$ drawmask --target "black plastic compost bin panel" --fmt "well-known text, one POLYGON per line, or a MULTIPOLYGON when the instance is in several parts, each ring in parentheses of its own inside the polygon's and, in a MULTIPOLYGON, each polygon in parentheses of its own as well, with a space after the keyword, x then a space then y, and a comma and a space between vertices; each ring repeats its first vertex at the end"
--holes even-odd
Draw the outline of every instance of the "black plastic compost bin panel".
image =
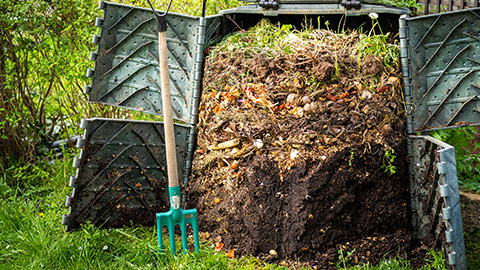
POLYGON ((409 13, 409 9, 377 4, 371 4, 370 1, 349 1, 327 0, 306 0, 266 1, 252 0, 250 4, 226 10, 219 12, 227 18, 224 25, 228 24, 230 20, 235 22, 235 26, 247 29, 257 24, 261 19, 266 18, 273 23, 290 24, 300 29, 306 24, 310 26, 334 29, 352 29, 361 28, 368 31, 372 24, 372 19, 368 16, 372 13, 376 13, 383 31, 387 31, 398 32, 398 23, 400 15, 409 13))
POLYGON ((435 239, 441 243, 446 252, 446 258, 449 264, 454 266, 455 269, 462 270, 466 269, 465 247, 464 243, 461 210, 456 167, 455 152, 453 147, 430 136, 409 136, 410 174, 410 188, 412 219, 412 223, 415 235, 418 239, 428 241, 435 239))
MULTIPOLYGON (((63 224, 67 226, 67 231, 79 228, 80 225, 88 221, 98 226, 109 227, 121 227, 125 225, 153 225, 155 220, 155 213, 167 211, 169 209, 163 123, 142 121, 105 119, 95 118, 82 120, 81 126, 85 131, 83 138, 78 140, 77 147, 82 148, 80 157, 74 159, 74 165, 77 169, 77 174, 70 179, 70 186, 74 187, 72 195, 67 197, 66 205, 71 207, 69 213, 63 217, 63 224)), ((194 135, 193 126, 175 124, 175 138, 176 142, 179 176, 185 183, 191 166, 189 154, 193 147, 189 142, 194 135)))
MULTIPOLYGON (((89 95, 89 102, 106 104, 158 115, 162 114, 162 108, 160 82, 160 74, 158 66, 158 41, 156 20, 151 10, 137 7, 105 2, 100 2, 99 8, 104 9, 103 18, 96 18, 96 26, 100 27, 100 35, 93 35, 93 43, 98 44, 97 51, 90 53, 90 60, 96 61, 93 69, 88 69, 86 75, 92 78, 91 85, 86 85, 84 92, 89 95)), ((218 25, 218 16, 203 18, 171 13, 167 17, 167 41, 171 89, 174 118, 188 123, 194 123, 196 118, 196 110, 200 93, 203 50, 206 37, 211 37, 216 28, 211 26, 218 25)))
POLYGON ((407 123, 409 134, 427 130, 469 125, 478 125, 480 121, 480 9, 471 9, 467 10, 410 18, 403 16, 400 21, 401 56, 405 95, 408 115, 407 123))

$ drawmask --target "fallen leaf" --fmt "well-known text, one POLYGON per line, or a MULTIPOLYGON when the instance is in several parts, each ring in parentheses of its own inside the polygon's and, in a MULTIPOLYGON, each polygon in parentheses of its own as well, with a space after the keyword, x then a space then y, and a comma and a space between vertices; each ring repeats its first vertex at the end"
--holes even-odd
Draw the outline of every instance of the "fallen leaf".
POLYGON ((331 94, 327 94, 327 99, 331 100, 332 101, 336 101, 337 100, 336 97, 332 96, 331 94))
POLYGON ((215 107, 214 110, 215 113, 218 113, 224 110, 222 106, 219 105, 215 107))
POLYGON ((235 100, 236 98, 236 97, 232 95, 233 94, 227 92, 223 92, 223 96, 226 101, 227 99, 227 102, 231 102, 235 100))
POLYGON ((221 252, 224 246, 224 244, 220 242, 217 242, 215 247, 215 251, 217 252, 221 252))
POLYGON ((363 87, 361 83, 358 82, 354 82, 354 85, 358 91, 362 91, 363 87))
POLYGON ((237 87, 233 87, 232 89, 231 87, 230 93, 231 95, 237 98, 241 97, 240 96, 240 91, 237 87))
POLYGON ((369 105, 365 105, 362 109, 362 112, 366 114, 368 114, 369 109, 369 105))
POLYGON ((234 249, 231 250, 227 253, 226 254, 227 257, 230 258, 234 258, 234 249))
POLYGON ((264 86, 261 84, 257 84, 249 83, 244 85, 243 89, 246 94, 246 95, 249 99, 255 103, 259 103, 264 105, 270 108, 274 106, 275 104, 268 100, 266 92, 264 90, 264 86))
POLYGON ((382 86, 377 88, 377 92, 382 93, 383 93, 388 90, 388 86, 382 86))
POLYGON ((303 88, 303 80, 299 80, 297 77, 295 80, 294 78, 293 85, 295 88, 303 88))

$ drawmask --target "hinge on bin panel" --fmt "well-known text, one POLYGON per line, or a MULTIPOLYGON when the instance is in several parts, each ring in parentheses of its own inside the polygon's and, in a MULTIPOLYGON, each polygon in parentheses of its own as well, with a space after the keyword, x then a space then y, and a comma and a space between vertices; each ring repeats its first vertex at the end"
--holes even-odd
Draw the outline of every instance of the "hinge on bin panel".
POLYGON ((347 1, 342 1, 341 4, 344 7, 348 10, 352 9, 352 8, 356 9, 360 9, 361 7, 361 3, 360 1, 352 0, 345 0, 347 1))
POLYGON ((275 0, 260 0, 259 2, 259 6, 261 6, 263 8, 268 10, 269 9, 277 10, 279 7, 279 2, 278 2, 275 0))

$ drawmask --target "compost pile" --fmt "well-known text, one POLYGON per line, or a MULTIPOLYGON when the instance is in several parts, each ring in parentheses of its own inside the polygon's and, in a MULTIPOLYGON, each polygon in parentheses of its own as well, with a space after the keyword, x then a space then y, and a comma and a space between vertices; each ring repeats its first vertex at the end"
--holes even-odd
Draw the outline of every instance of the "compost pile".
POLYGON ((409 201, 404 122, 405 114, 402 102, 399 67, 395 62, 398 52, 396 45, 385 43, 382 48, 373 47, 378 41, 372 33, 361 35, 355 31, 339 34, 319 29, 294 32, 287 26, 274 26, 263 20, 257 27, 231 36, 211 50, 205 65, 196 150, 188 194, 190 206, 198 209, 200 231, 223 252, 234 250, 234 255, 251 254, 267 260, 280 261, 287 257, 322 269, 333 267, 337 263, 340 249, 350 263, 377 263, 388 251, 394 256, 411 251, 413 241, 409 227, 408 205, 409 201))

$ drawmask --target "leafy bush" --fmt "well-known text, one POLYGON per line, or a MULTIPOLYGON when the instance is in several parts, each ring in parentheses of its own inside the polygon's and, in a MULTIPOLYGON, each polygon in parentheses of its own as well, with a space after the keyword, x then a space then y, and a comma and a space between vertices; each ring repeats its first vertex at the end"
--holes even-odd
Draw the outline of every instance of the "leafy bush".
POLYGON ((455 151, 457 166, 457 172, 459 184, 464 188, 479 192, 480 192, 480 142, 476 141, 480 134, 475 127, 467 127, 465 128, 459 128, 443 130, 433 131, 432 136, 440 140, 450 144, 455 147, 455 151))
MULTIPOLYGON (((171 5, 170 11, 175 13, 186 14, 194 16, 200 16, 203 0, 174 0, 171 5)), ((241 2, 237 0, 211 0, 207 2, 206 11, 206 15, 214 15, 219 13, 219 11, 228 9, 245 4, 245 2, 241 2)), ((111 2, 115 2, 142 7, 150 8, 146 0, 115 0, 111 2)), ((151 0, 152 4, 156 10, 164 10, 167 6, 168 0, 151 0)))
MULTIPOLYGON (((4 169, 16 164, 17 160, 32 161, 36 156, 45 154, 53 141, 68 138, 80 133, 78 126, 81 117, 110 117, 117 118, 129 114, 124 110, 98 105, 87 105, 87 99, 83 92, 83 86, 89 83, 85 75, 85 70, 93 65, 88 59, 88 53, 95 50, 95 45, 91 44, 91 36, 99 30, 94 25, 95 17, 101 16, 101 11, 97 10, 98 0, 74 0, 60 1, 38 0, 5 0, 0 2, 0 169, 4 169)), ((172 12, 200 15, 202 0, 182 0, 173 2, 172 12)), ((216 14, 220 10, 238 5, 237 1, 228 0, 208 2, 207 14, 216 14)), ((147 6, 147 1, 139 0, 131 1, 119 0, 118 3, 147 6)), ((155 6, 159 9, 165 8, 168 1, 153 1, 155 6)))
POLYGON ((49 142, 64 137, 69 137, 78 132, 75 127, 83 113, 87 113, 86 100, 82 92, 85 83, 84 72, 88 65, 86 57, 90 48, 90 38, 94 31, 93 18, 97 14, 92 1, 83 0, 69 1, 8 0, 0 2, 0 60, 0 130, 0 162, 13 164, 15 160, 22 158, 30 159, 37 154, 45 153, 45 147, 49 142))
POLYGON ((378 3, 394 6, 398 7, 407 8, 411 10, 411 15, 415 15, 417 10, 423 8, 423 6, 416 1, 418 0, 379 0, 378 3))

